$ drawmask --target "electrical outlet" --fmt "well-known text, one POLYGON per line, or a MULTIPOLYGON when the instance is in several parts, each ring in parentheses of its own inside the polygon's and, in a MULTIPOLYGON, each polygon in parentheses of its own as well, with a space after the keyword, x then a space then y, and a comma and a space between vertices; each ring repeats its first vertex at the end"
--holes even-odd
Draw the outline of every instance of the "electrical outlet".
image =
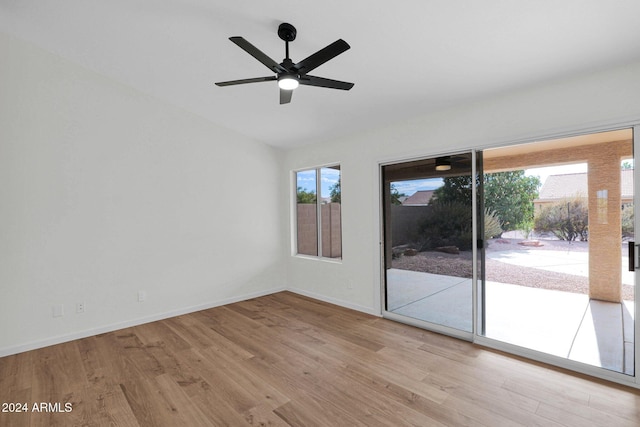
POLYGON ((53 317, 61 317, 64 315, 64 311, 63 304, 57 304, 53 306, 53 317))
POLYGON ((146 299, 146 291, 138 291, 138 302, 144 302, 146 299))
POLYGON ((84 302, 80 302, 76 304, 76 312, 77 314, 81 314, 85 312, 85 304, 84 302))

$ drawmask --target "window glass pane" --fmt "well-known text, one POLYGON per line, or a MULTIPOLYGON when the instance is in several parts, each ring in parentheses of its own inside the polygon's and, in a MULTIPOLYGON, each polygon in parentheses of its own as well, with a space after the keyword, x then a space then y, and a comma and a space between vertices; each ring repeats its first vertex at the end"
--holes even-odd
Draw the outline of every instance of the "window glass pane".
POLYGON ((316 192, 317 184, 316 169, 311 170, 301 171, 296 173, 297 218, 297 254, 318 256, 318 237, 317 214, 317 201, 316 192))
POLYGON ((341 230, 341 185, 340 166, 333 166, 331 167, 325 167, 320 169, 321 186, 321 222, 322 226, 321 230, 322 242, 322 256, 330 258, 341 258, 342 253, 341 230))

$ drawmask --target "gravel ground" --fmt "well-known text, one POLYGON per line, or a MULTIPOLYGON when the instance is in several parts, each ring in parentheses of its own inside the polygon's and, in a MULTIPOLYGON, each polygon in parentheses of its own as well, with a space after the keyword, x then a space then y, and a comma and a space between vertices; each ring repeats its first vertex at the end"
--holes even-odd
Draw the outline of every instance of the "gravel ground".
MULTIPOLYGON (((486 258, 486 280, 523 286, 584 294, 588 294, 588 278, 580 276, 559 273, 509 264, 486 258)), ((444 253, 433 251, 425 251, 413 256, 401 256, 392 262, 393 268, 468 278, 472 277, 472 252, 462 252, 458 255, 444 253)), ((588 242, 542 241, 544 246, 530 247, 519 245, 520 239, 497 239, 490 242, 487 252, 523 250, 563 250, 575 252, 588 252, 588 242)), ((623 285, 623 300, 634 300, 634 287, 629 285, 623 285)))

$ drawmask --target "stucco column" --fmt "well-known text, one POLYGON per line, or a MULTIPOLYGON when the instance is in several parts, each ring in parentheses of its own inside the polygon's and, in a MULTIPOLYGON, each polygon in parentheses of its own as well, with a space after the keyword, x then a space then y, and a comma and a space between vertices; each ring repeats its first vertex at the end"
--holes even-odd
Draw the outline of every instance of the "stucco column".
POLYGON ((612 148, 600 150, 598 157, 591 157, 588 162, 588 190, 589 260, 589 298, 619 303, 622 299, 621 258, 622 254, 621 243, 621 162, 619 154, 612 148))

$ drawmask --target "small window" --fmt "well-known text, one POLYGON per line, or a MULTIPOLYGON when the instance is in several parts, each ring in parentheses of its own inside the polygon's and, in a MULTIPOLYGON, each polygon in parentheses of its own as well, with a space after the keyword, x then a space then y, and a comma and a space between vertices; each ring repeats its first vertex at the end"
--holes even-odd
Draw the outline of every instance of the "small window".
POLYGON ((304 170, 296 172, 296 253, 300 255, 319 256, 327 258, 340 259, 342 255, 341 228, 341 183, 340 166, 336 165, 304 170))

